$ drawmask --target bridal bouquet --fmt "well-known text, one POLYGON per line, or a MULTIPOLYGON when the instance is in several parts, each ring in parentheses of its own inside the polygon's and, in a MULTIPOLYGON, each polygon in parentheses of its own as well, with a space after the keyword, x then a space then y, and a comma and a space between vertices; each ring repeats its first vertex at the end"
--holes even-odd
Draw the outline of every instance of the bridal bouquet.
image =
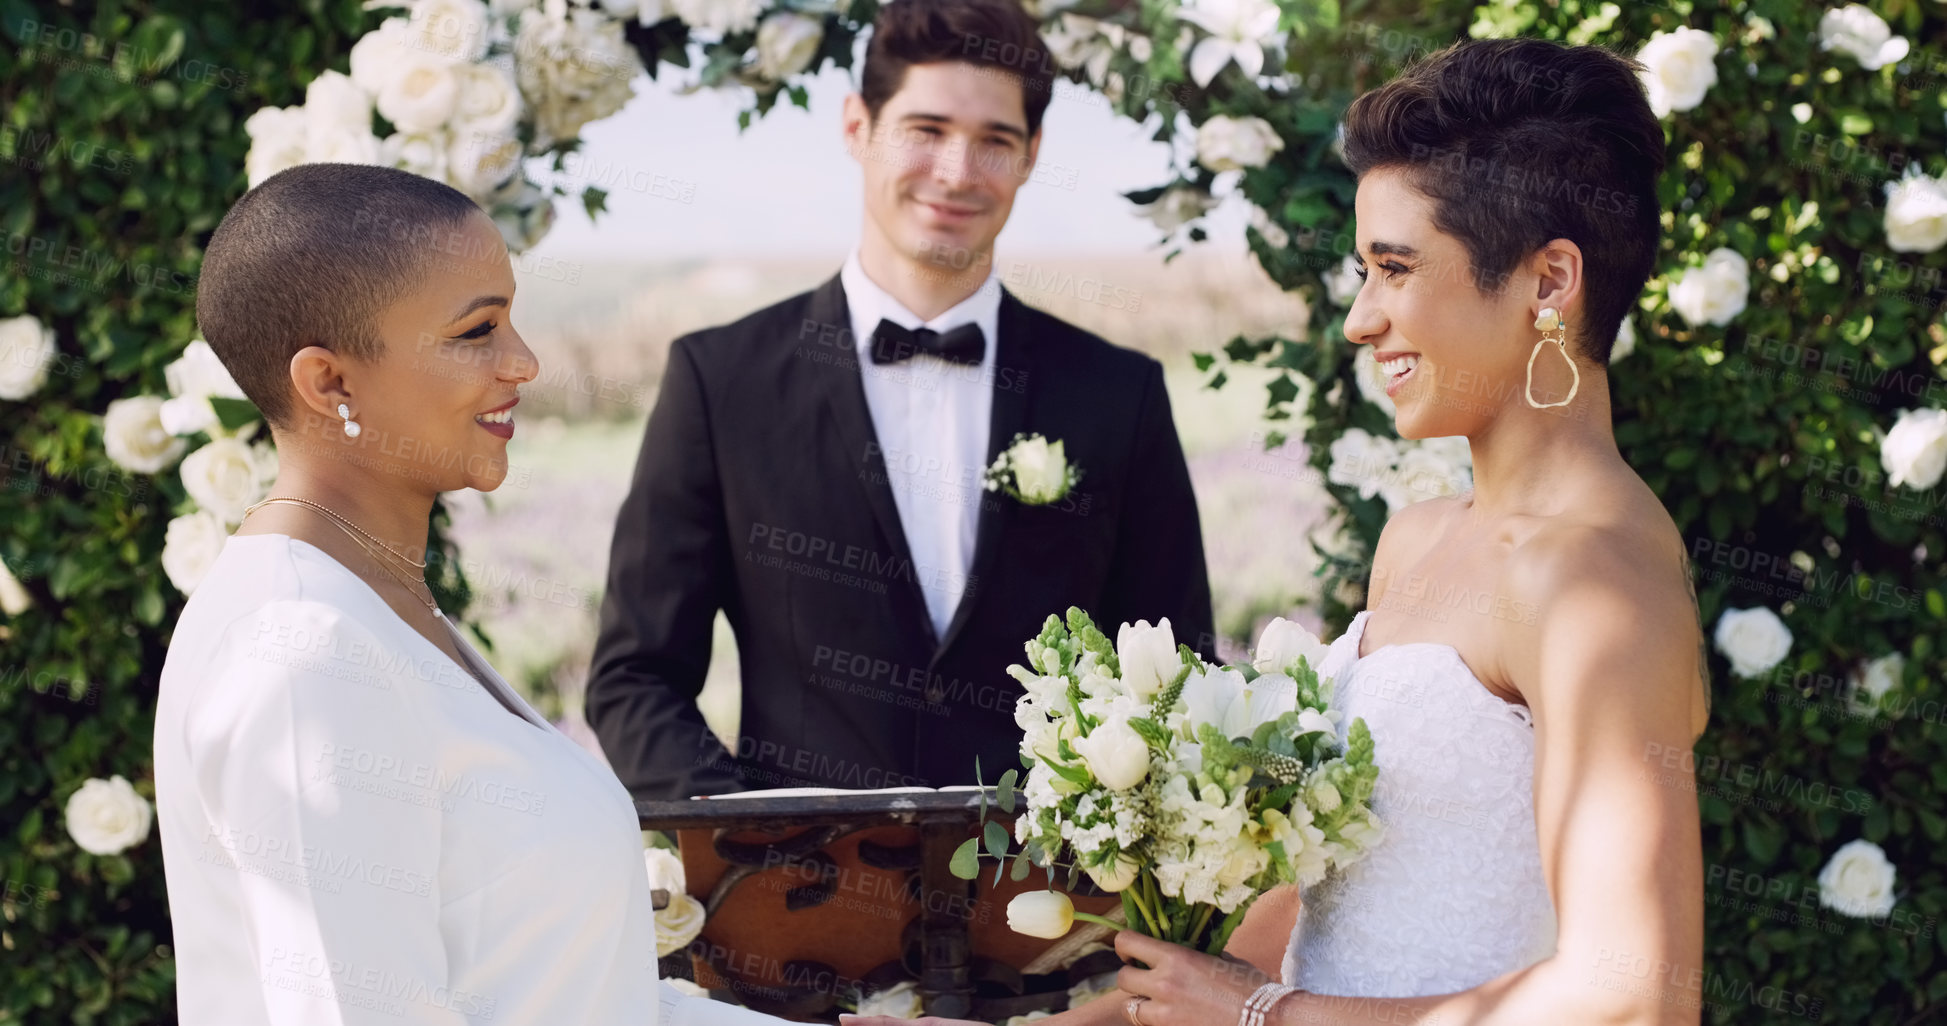
MULTIPOLYGON (((1114 646, 1082 610, 1070 608, 1065 622, 1051 614, 1040 634, 1026 644, 1027 665, 1008 668, 1026 689, 1015 710, 1027 774, 1016 793, 1016 771, 1004 775, 997 796, 1002 810, 1015 813, 1017 796, 1026 803, 1015 820, 1013 878, 1066 866, 1071 889, 1083 872, 1102 889, 1120 894, 1128 928, 1216 955, 1255 898, 1278 883, 1314 884, 1332 867, 1355 863, 1379 840, 1380 827, 1369 806, 1376 779, 1372 740, 1363 720, 1353 720, 1342 743, 1330 680, 1315 672, 1328 647, 1301 626, 1279 618, 1264 629, 1252 665, 1212 667, 1175 641, 1166 622, 1122 624, 1114 646)), ((1103 921, 1074 911, 1066 894, 1051 891, 1022 894, 1009 908, 1010 925, 1020 933, 1059 938, 1077 918, 1103 921)), ((1003 828, 992 822, 955 856, 955 872, 970 878, 978 872, 979 848, 1005 863, 1010 848, 1003 828)))

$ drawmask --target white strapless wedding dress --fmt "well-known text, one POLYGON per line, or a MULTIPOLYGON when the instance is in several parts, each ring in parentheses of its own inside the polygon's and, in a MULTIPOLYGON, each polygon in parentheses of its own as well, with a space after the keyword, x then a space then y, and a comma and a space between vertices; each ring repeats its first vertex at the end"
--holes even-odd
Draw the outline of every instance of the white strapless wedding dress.
POLYGON ((1387 645, 1359 658, 1360 639, 1370 612, 1364 610, 1333 645, 1320 673, 1337 673, 1336 706, 1344 710, 1341 737, 1353 718, 1363 718, 1373 734, 1379 775, 1373 805, 1385 835, 1365 859, 1303 891, 1303 906, 1284 962, 1284 981, 1315 993, 1370 997, 1413 997, 1462 991, 1544 959, 1556 949, 1556 919, 1541 867, 1532 794, 1536 745, 1529 709, 1502 700, 1483 687, 1452 646, 1430 643, 1387 645))

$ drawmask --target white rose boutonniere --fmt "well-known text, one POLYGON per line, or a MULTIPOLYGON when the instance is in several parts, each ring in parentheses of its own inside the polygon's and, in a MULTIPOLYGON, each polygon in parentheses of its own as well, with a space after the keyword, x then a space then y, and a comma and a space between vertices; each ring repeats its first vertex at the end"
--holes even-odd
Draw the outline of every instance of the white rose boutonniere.
POLYGON ((1047 440, 1038 433, 1016 435, 1012 444, 998 456, 985 472, 984 485, 988 491, 1002 491, 1024 504, 1045 505, 1057 502, 1068 495, 1080 478, 1080 470, 1066 460, 1063 442, 1047 440))

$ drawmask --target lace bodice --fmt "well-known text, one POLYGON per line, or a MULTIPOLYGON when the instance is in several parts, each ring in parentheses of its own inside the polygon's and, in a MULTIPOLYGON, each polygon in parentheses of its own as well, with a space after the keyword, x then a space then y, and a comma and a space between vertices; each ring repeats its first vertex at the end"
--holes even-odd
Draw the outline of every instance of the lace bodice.
POLYGON ((1366 858, 1308 888, 1283 968, 1285 981, 1316 993, 1376 997, 1412 997, 1461 991, 1534 963, 1555 951, 1556 920, 1541 868, 1532 793, 1536 745, 1529 711, 1489 693, 1451 646, 1429 643, 1386 645, 1359 658, 1360 639, 1370 612, 1365 610, 1333 645, 1320 673, 1337 673, 1337 705, 1345 711, 1341 735, 1353 718, 1363 718, 1373 734, 1379 778, 1372 804, 1385 836, 1366 858))

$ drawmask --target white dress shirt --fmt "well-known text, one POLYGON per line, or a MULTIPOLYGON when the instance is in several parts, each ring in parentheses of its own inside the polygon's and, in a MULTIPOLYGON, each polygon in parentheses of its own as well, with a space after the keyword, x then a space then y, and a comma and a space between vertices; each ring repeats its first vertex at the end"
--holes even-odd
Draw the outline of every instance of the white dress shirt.
POLYGON ((639 1024, 776 1020, 658 987, 654 911, 631 797, 607 767, 536 714, 449 625, 466 667, 412 629, 370 587, 321 549, 282 534, 231 536, 177 623, 162 672, 154 740, 156 801, 175 944, 179 1019, 199 1026, 514 1023, 639 1024))
POLYGON ((974 553, 988 445, 1001 282, 992 271, 976 293, 929 321, 923 321, 867 276, 855 247, 840 272, 859 356, 863 389, 913 565, 937 639, 942 639, 968 584, 974 553), (971 322, 980 326, 986 344, 980 366, 956 363, 923 353, 894 364, 874 364, 871 359, 872 334, 882 318, 909 329, 923 327, 942 332, 971 322))

